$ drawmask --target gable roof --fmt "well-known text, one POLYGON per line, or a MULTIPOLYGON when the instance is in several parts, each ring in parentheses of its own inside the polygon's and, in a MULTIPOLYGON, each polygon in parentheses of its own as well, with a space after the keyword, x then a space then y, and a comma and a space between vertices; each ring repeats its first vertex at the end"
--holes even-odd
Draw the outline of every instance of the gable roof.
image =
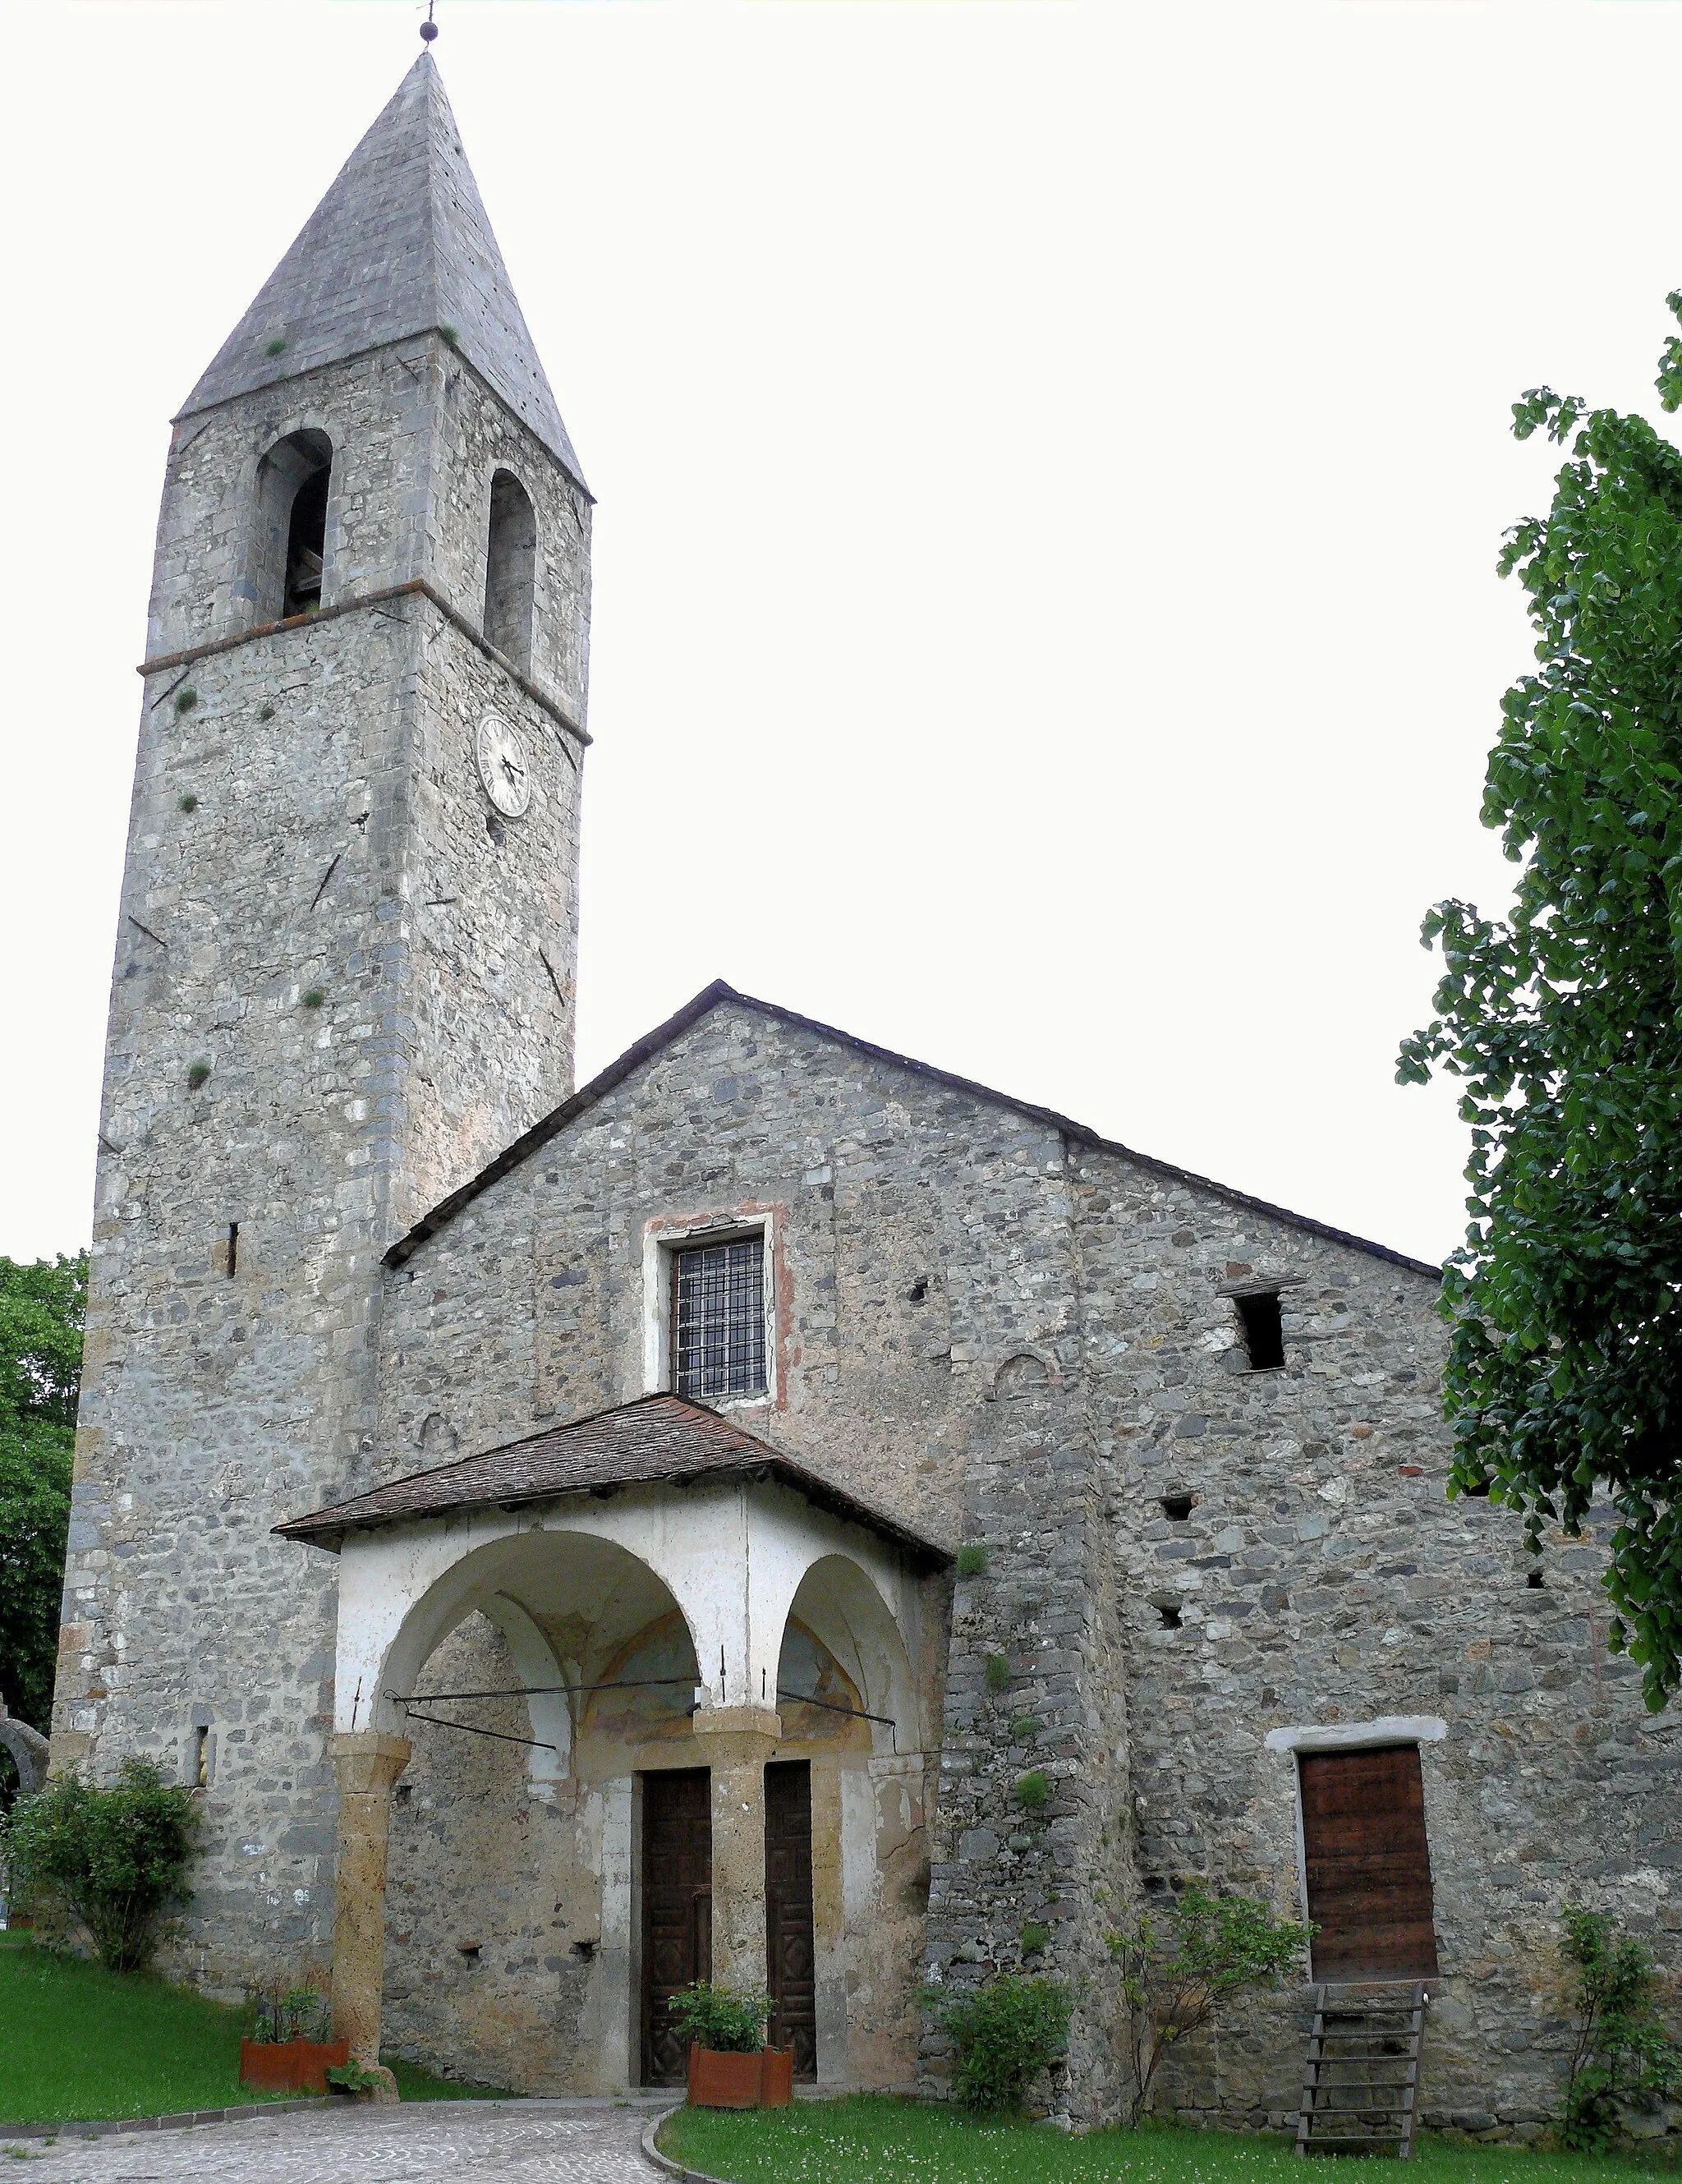
POLYGON ((449 326, 457 348, 587 492, 581 470, 500 255, 436 65, 423 50, 201 378, 179 415, 183 417, 268 385, 420 333, 449 326), (266 353, 276 339, 286 344, 277 355, 266 353))
POLYGON ((1440 1277, 1440 1268, 1243 1192, 1111 1139, 1066 1116, 900 1054, 782 1007, 749 996, 718 979, 513 1142, 469 1181, 444 1198, 387 1250, 383 1263, 398 1268, 476 1198, 547 1145, 718 1006, 727 1003, 754 1011, 942 1087, 1016 1112, 1083 1145, 1119 1156, 1148 1171, 1214 1194, 1226 1201, 1429 1277, 1440 1277))
POLYGON ((278 1535, 337 1551, 347 1530, 487 1507, 507 1508, 571 1495, 649 1483, 685 1485, 748 1477, 772 1479, 793 1487, 815 1505, 873 1531, 926 1563, 942 1567, 951 1559, 949 1552, 717 1414, 675 1396, 659 1393, 402 1479, 272 1528, 278 1535))

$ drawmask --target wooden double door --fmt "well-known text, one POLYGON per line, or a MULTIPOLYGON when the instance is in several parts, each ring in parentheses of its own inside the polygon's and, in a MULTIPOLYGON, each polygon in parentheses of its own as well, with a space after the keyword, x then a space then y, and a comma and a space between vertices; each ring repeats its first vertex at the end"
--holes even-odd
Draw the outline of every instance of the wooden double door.
POLYGON ((1437 1975, 1433 1896, 1418 1747, 1412 1744, 1361 1751, 1299 1754, 1302 1825, 1309 1917, 1318 1928, 1312 1946, 1314 1977, 1321 1981, 1430 1979, 1437 1975))
MULTIPOLYGON (((643 2084, 680 2084, 687 2070, 687 2043, 670 2015, 670 1997, 685 1985, 711 1977, 711 1830, 710 1772, 705 1769, 653 1772, 643 1775, 641 2061, 643 2084)), ((796 2077, 815 2080, 816 2065, 810 1779, 807 1763, 775 1763, 766 1768, 765 1780, 767 1952, 766 1984, 774 2003, 769 2034, 772 2045, 793 2048, 796 2077)))

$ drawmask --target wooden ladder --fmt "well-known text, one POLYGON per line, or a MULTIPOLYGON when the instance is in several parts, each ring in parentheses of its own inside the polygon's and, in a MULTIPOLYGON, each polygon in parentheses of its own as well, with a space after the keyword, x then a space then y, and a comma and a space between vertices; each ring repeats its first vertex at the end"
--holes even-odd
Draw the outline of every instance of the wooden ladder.
POLYGON ((1400 2160, 1412 2157, 1420 2053, 1428 1994, 1424 1982, 1373 1981, 1317 1984, 1314 1992, 1314 2016, 1307 2045, 1295 2147, 1296 2154, 1378 2151, 1392 2147, 1400 2160))

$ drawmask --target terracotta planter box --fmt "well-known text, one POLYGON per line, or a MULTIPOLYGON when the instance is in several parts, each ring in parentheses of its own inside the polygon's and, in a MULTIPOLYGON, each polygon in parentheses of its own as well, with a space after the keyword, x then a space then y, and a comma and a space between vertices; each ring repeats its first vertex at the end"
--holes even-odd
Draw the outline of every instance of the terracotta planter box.
POLYGON ((300 2038, 284 2042, 241 2042, 239 2075, 241 2081, 259 2090, 306 2092, 324 2095, 329 2090, 325 2075, 327 2068, 346 2065, 349 2059, 349 2041, 314 2042, 300 2038))
POLYGON ((719 2108, 749 2108, 789 2104, 792 2098, 792 2052, 768 2049, 746 2053, 709 2051, 693 2042, 689 2051, 688 2097, 691 2105, 719 2108))

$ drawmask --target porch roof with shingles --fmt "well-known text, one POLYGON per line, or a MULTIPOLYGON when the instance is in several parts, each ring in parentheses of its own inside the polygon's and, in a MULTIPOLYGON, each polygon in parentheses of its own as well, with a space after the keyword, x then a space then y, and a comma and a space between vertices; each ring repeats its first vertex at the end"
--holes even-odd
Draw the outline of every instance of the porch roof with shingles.
POLYGON ((711 1411, 669 1394, 656 1394, 406 1478, 274 1527, 280 1536, 337 1552, 347 1531, 485 1507, 509 1508, 582 1493, 599 1495, 631 1485, 657 1483, 682 1487, 746 1476, 789 1485, 815 1506, 872 1531, 926 1563, 945 1565, 950 1552, 711 1411))

